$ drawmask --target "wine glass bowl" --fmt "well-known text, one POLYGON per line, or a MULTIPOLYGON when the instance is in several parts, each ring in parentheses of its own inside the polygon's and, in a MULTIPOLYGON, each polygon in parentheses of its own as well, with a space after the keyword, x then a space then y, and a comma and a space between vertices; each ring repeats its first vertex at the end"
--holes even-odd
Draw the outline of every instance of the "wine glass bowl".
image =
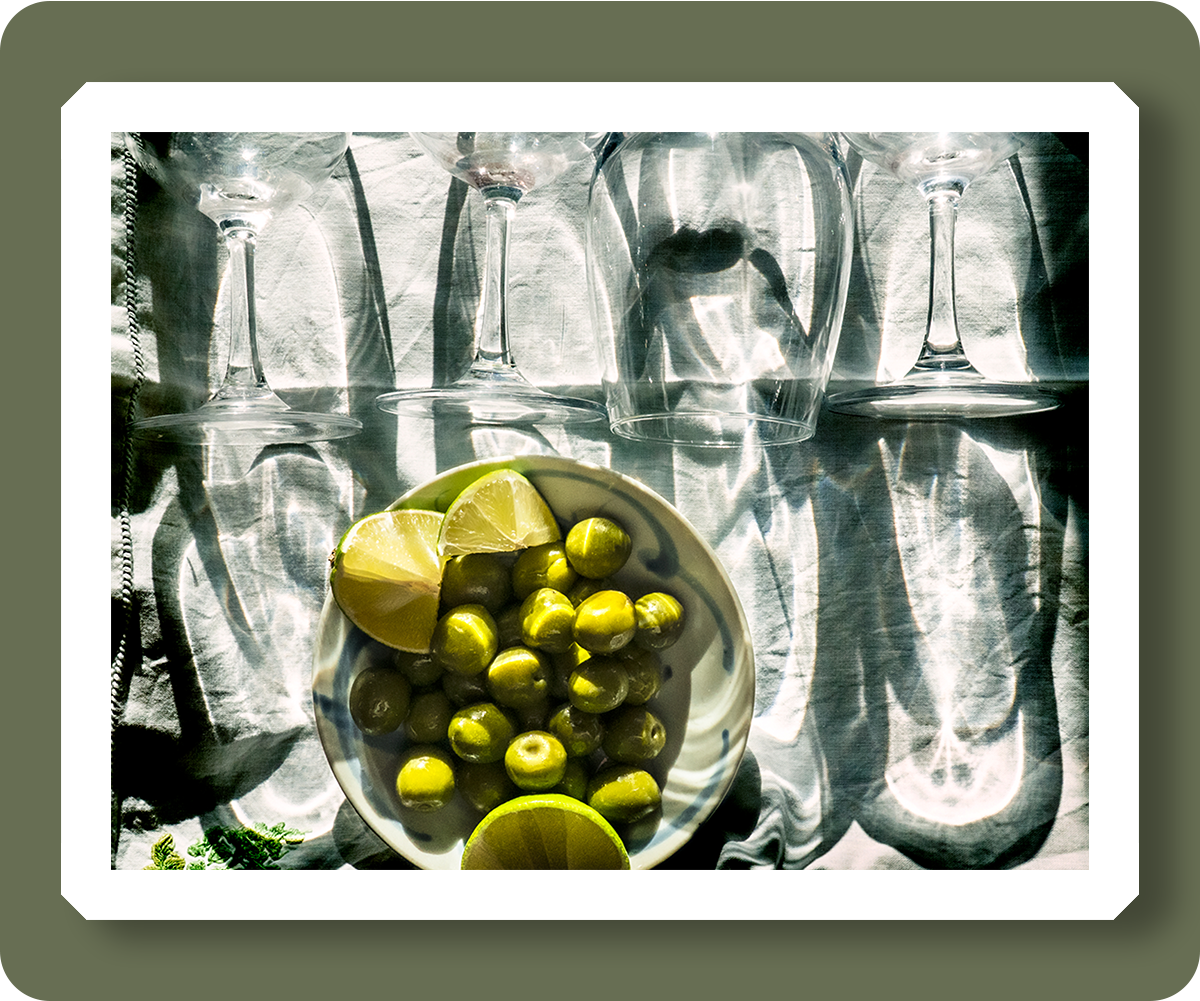
POLYGON ((994 417, 1040 412, 1058 407, 1058 397, 1038 383, 997 381, 976 370, 966 355, 959 331, 955 302, 954 259, 954 234, 959 202, 970 184, 1016 153, 1023 143, 1012 133, 971 132, 897 133, 875 132, 843 132, 844 137, 861 156, 917 190, 928 206, 931 260, 927 325, 921 352, 910 370, 898 381, 830 394, 828 403, 831 410, 866 416, 925 419, 994 417))
POLYGON ((196 443, 223 441, 287 442, 328 440, 356 434, 363 425, 349 416, 330 413, 308 413, 292 409, 271 390, 259 356, 254 285, 254 254, 258 236, 279 212, 309 197, 333 172, 348 148, 350 133, 135 133, 125 133, 126 145, 140 168, 163 188, 213 221, 229 252, 232 290, 229 356, 222 384, 203 405, 191 412, 151 416, 134 422, 131 433, 140 438, 196 443))
POLYGON ((201 212, 220 225, 246 215, 246 224, 260 230, 274 212, 308 197, 317 186, 329 177, 343 157, 348 144, 348 133, 129 133, 129 143, 139 165, 161 185, 186 200, 193 200, 201 212))
POLYGON ((899 179, 916 187, 925 196, 944 187, 955 187, 960 196, 970 183, 1019 150, 1022 142, 1012 133, 898 133, 868 132, 864 133, 843 133, 861 155, 885 169, 899 179))
POLYGON ((531 384, 519 370, 510 347, 507 300, 510 231, 516 206, 526 193, 591 158, 608 133, 545 133, 413 132, 412 137, 440 167, 481 194, 487 218, 483 286, 475 322, 473 358, 467 372, 450 384, 425 388, 400 390, 380 395, 375 404, 386 412, 419 416, 447 416, 482 425, 531 424, 546 420, 567 424, 596 421, 606 416, 605 407, 594 401, 545 391, 531 384))
POLYGON ((517 198, 538 186, 553 180, 574 164, 591 158, 604 133, 461 133, 412 133, 413 138, 439 165, 472 188, 485 193, 505 190, 516 193, 517 198))

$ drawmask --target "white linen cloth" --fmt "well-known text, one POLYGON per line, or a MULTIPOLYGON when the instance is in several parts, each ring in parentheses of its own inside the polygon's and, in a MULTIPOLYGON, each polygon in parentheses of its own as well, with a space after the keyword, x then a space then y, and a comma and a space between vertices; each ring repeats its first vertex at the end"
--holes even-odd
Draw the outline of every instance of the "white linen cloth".
MULTIPOLYGON (((666 866, 791 868, 1086 867, 1088 862, 1087 168, 1056 135, 1031 133, 1015 159, 974 184, 963 200, 957 241, 959 317, 967 351, 981 370, 999 378, 1041 377, 1065 388, 1068 404, 1052 414, 958 425, 884 423, 823 413, 816 437, 798 447, 709 451, 641 445, 611 436, 605 424, 529 429, 463 428, 386 414, 373 406, 379 392, 452 379, 468 362, 482 266, 483 205, 401 133, 354 134, 349 158, 307 204, 285 211, 260 238, 256 260, 261 350, 268 380, 284 400, 300 409, 348 412, 365 423, 360 436, 327 443, 209 450, 134 444, 126 462, 123 422, 133 394, 138 416, 194 408, 218 385, 227 348, 225 257, 212 224, 139 176, 136 233, 137 351, 126 313, 125 185, 120 135, 113 135, 112 243, 114 868, 147 866, 152 843, 170 832, 179 852, 216 826, 282 823, 307 835, 281 867, 406 867, 344 801, 315 736, 310 694, 312 638, 325 593, 326 559, 344 528, 441 470, 484 456, 556 452, 634 475, 679 508, 717 551, 741 597, 753 635, 758 690, 749 747, 734 788, 710 821, 666 866)), ((590 173, 582 168, 530 193, 518 208, 513 231, 509 309, 514 355, 529 380, 601 399, 586 297, 584 223, 590 173)), ((919 196, 850 154, 857 233, 855 263, 834 382, 898 377, 916 357, 926 310, 929 241, 919 196)))

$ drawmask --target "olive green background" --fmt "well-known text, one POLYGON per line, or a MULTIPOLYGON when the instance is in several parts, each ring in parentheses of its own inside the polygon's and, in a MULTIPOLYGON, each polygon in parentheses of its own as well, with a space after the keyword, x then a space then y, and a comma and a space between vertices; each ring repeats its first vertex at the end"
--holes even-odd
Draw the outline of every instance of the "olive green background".
MULTIPOLYGON (((2 278, 7 378, 5 519, 18 530, 6 540, 9 574, 3 739, 5 815, 0 827, 0 960, 11 983, 35 999, 90 998, 133 992, 177 1000, 221 995, 284 998, 560 995, 570 997, 755 994, 811 998, 1164 998, 1185 988, 1200 955, 1197 782, 1197 658, 1186 633, 1195 620, 1196 498, 1196 288, 1200 61, 1196 30, 1180 10, 1159 3, 302 3, 50 3, 21 9, 0 39, 0 77, 6 234, 2 278), (1131 257, 1128 281, 1141 283, 1141 462, 1136 469, 1126 456, 1095 456, 1096 487, 1141 495, 1141 590, 1129 589, 1130 616, 1141 614, 1141 895, 1115 922, 873 922, 864 898, 864 922, 649 923, 632 919, 653 912, 654 877, 647 873, 629 923, 587 924, 533 920, 587 913, 584 899, 508 901, 516 921, 502 924, 315 922, 84 922, 59 896, 60 860, 79 848, 59 843, 58 660, 48 654, 60 629, 58 526, 52 521, 60 478, 59 398, 46 390, 59 366, 59 108, 86 80, 458 80, 471 79, 1115 81, 1140 108, 1141 188, 1140 265, 1131 257), (236 47, 206 47, 190 26, 225 13, 259 44, 254 63, 236 47)), ((1133 158, 1135 149, 1092 149, 1091 156, 1133 158)))

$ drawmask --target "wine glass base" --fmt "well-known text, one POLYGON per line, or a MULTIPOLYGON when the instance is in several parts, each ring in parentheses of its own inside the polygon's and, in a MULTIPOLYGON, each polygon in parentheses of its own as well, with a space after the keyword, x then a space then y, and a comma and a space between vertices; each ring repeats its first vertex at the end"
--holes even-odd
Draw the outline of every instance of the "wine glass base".
POLYGON ((331 440, 352 436, 363 430, 361 422, 345 415, 303 412, 285 408, 245 406, 241 407, 218 407, 205 405, 192 412, 162 415, 133 422, 131 434, 138 439, 190 444, 219 443, 298 443, 331 440))
POLYGON ((915 372, 894 383, 831 394, 827 399, 828 409, 841 413, 887 419, 937 420, 942 419, 975 419, 1030 414, 1052 410, 1060 406, 1056 394, 1035 383, 1015 383, 991 381, 972 371, 962 372, 915 372))
POLYGON ((545 423, 577 424, 607 419, 607 412, 604 406, 589 400, 550 393, 523 382, 489 382, 472 380, 441 387, 413 390, 402 390, 381 395, 375 403, 384 412, 410 416, 454 419, 481 425, 515 425, 545 423))

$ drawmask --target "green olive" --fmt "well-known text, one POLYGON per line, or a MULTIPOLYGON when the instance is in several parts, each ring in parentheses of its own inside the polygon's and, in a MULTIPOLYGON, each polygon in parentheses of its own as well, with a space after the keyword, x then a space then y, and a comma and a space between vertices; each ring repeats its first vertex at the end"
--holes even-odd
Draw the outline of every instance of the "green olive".
POLYGON ((489 692, 494 700, 502 706, 517 708, 533 707, 546 700, 552 666, 544 654, 526 647, 518 646, 499 651, 487 669, 487 683, 489 692))
POLYGON ((558 704, 567 698, 567 681, 571 672, 574 668, 574 664, 565 660, 569 654, 551 654, 549 658, 551 667, 546 693, 548 700, 558 704))
POLYGON ((580 646, 594 653, 609 654, 618 651, 632 640, 636 631, 634 604, 626 594, 616 589, 598 592, 583 600, 575 611, 573 630, 574 641, 580 646))
POLYGON ((564 593, 573 585, 578 576, 568 560, 562 541, 553 541, 523 550, 517 558, 512 570, 512 589, 517 599, 522 600, 539 588, 549 587, 564 593))
POLYGON ((663 592, 652 592, 641 597, 634 603, 636 626, 635 642, 646 649, 662 650, 675 643, 683 631, 685 619, 683 606, 676 598, 663 592))
POLYGON ((659 693, 663 682, 663 669, 658 654, 654 651, 631 644, 620 652, 621 658, 626 668, 629 679, 629 689, 625 702, 632 705, 643 705, 659 693))
POLYGON ((568 674, 580 664, 591 657, 592 653, 573 642, 565 652, 552 654, 552 659, 556 665, 561 665, 568 674))
POLYGON ((563 794, 582 801, 586 795, 587 786, 590 776, 584 761, 580 758, 568 757, 562 779, 549 791, 563 794))
POLYGON ((436 810, 445 806, 452 797, 455 789, 455 774, 453 762, 448 754, 439 748, 431 746, 419 746, 409 750, 402 759, 396 780, 396 788, 400 801, 405 807, 424 812, 436 810))
POLYGON ((597 655, 582 662, 571 674, 568 680, 568 698, 572 705, 586 712, 599 714, 613 710, 623 703, 628 692, 629 684, 628 673, 623 663, 615 658, 597 655))
POLYGON ((405 725, 405 729, 410 741, 419 744, 434 744, 445 740, 448 725, 454 710, 446 694, 439 688, 416 693, 411 700, 409 712, 405 725))
POLYGON ((517 732, 513 720, 498 706, 492 703, 485 702, 463 707, 453 714, 447 726, 447 736, 452 751, 462 760, 477 763, 498 762, 502 759, 509 743, 517 732))
POLYGON ((528 791, 548 791, 562 780, 566 770, 567 756, 562 744, 552 735, 543 731, 530 731, 518 735, 509 744, 504 756, 504 764, 510 778, 520 789, 528 791))
POLYGON ((503 609, 512 599, 511 574, 511 563, 506 554, 488 553, 473 553, 451 557, 443 569, 441 584, 441 602, 446 609, 461 605, 474 604, 481 605, 494 615, 503 609))
POLYGON ((521 603, 513 603, 494 616, 497 628, 497 644, 499 651, 513 646, 522 645, 523 641, 521 626, 521 603))
POLYGON ((487 687, 485 671, 475 675, 464 675, 453 672, 446 672, 441 676, 440 685, 454 707, 460 707, 490 700, 490 695, 487 687))
POLYGON ((582 710, 572 704, 568 703, 556 709, 549 717, 545 729, 557 737, 563 745, 569 757, 586 757, 600 748, 604 735, 604 723, 600 715, 582 710))
POLYGON ((651 760, 659 754, 665 745, 666 729, 662 721, 642 705, 624 705, 605 717, 602 746, 607 757, 612 761, 627 764, 638 764, 651 760))
POLYGON ((397 651, 395 658, 395 663, 400 672, 405 676, 413 687, 428 687, 438 682, 443 674, 443 668, 434 660, 430 654, 412 653, 397 651))
POLYGON ((461 762, 457 765, 456 786, 466 802, 477 811, 485 814, 521 792, 509 777, 502 760, 488 763, 461 762))
POLYGON ((510 709, 516 721, 518 733, 530 730, 544 730, 551 710, 551 703, 547 695, 535 702, 510 709))
POLYGON ((395 732, 404 722, 410 709, 411 686, 408 680, 398 671, 390 667, 376 666, 361 671, 353 681, 349 695, 349 708, 352 719, 363 733, 372 736, 379 736, 395 732))
POLYGON ((591 653, 573 643, 569 649, 563 653, 550 655, 552 666, 551 682, 548 693, 551 698, 560 702, 567 698, 569 677, 578 665, 590 657, 591 653))
POLYGON ((599 591, 617 589, 610 578, 594 579, 580 576, 566 593, 568 598, 576 608, 584 600, 599 591))
POLYGON ((612 823, 632 823, 647 816, 661 805, 661 791, 655 779, 649 772, 634 765, 618 764, 604 767, 592 777, 588 784, 585 802, 612 823))
POLYGON ((490 612, 481 605, 463 605, 452 609, 440 618, 436 624, 431 642, 431 654, 434 660, 447 671, 471 675, 480 673, 487 668, 498 649, 498 635, 495 621, 490 612))
POLYGON ((629 534, 618 524, 610 519, 602 517, 591 517, 577 523, 569 530, 564 542, 565 550, 573 568, 582 576, 595 579, 611 576, 624 566, 631 552, 632 544, 629 534))
POLYGON ((565 595, 553 588, 539 588, 526 597, 520 607, 522 638, 524 645, 552 653, 564 653, 574 644, 573 627, 576 609, 565 595))

